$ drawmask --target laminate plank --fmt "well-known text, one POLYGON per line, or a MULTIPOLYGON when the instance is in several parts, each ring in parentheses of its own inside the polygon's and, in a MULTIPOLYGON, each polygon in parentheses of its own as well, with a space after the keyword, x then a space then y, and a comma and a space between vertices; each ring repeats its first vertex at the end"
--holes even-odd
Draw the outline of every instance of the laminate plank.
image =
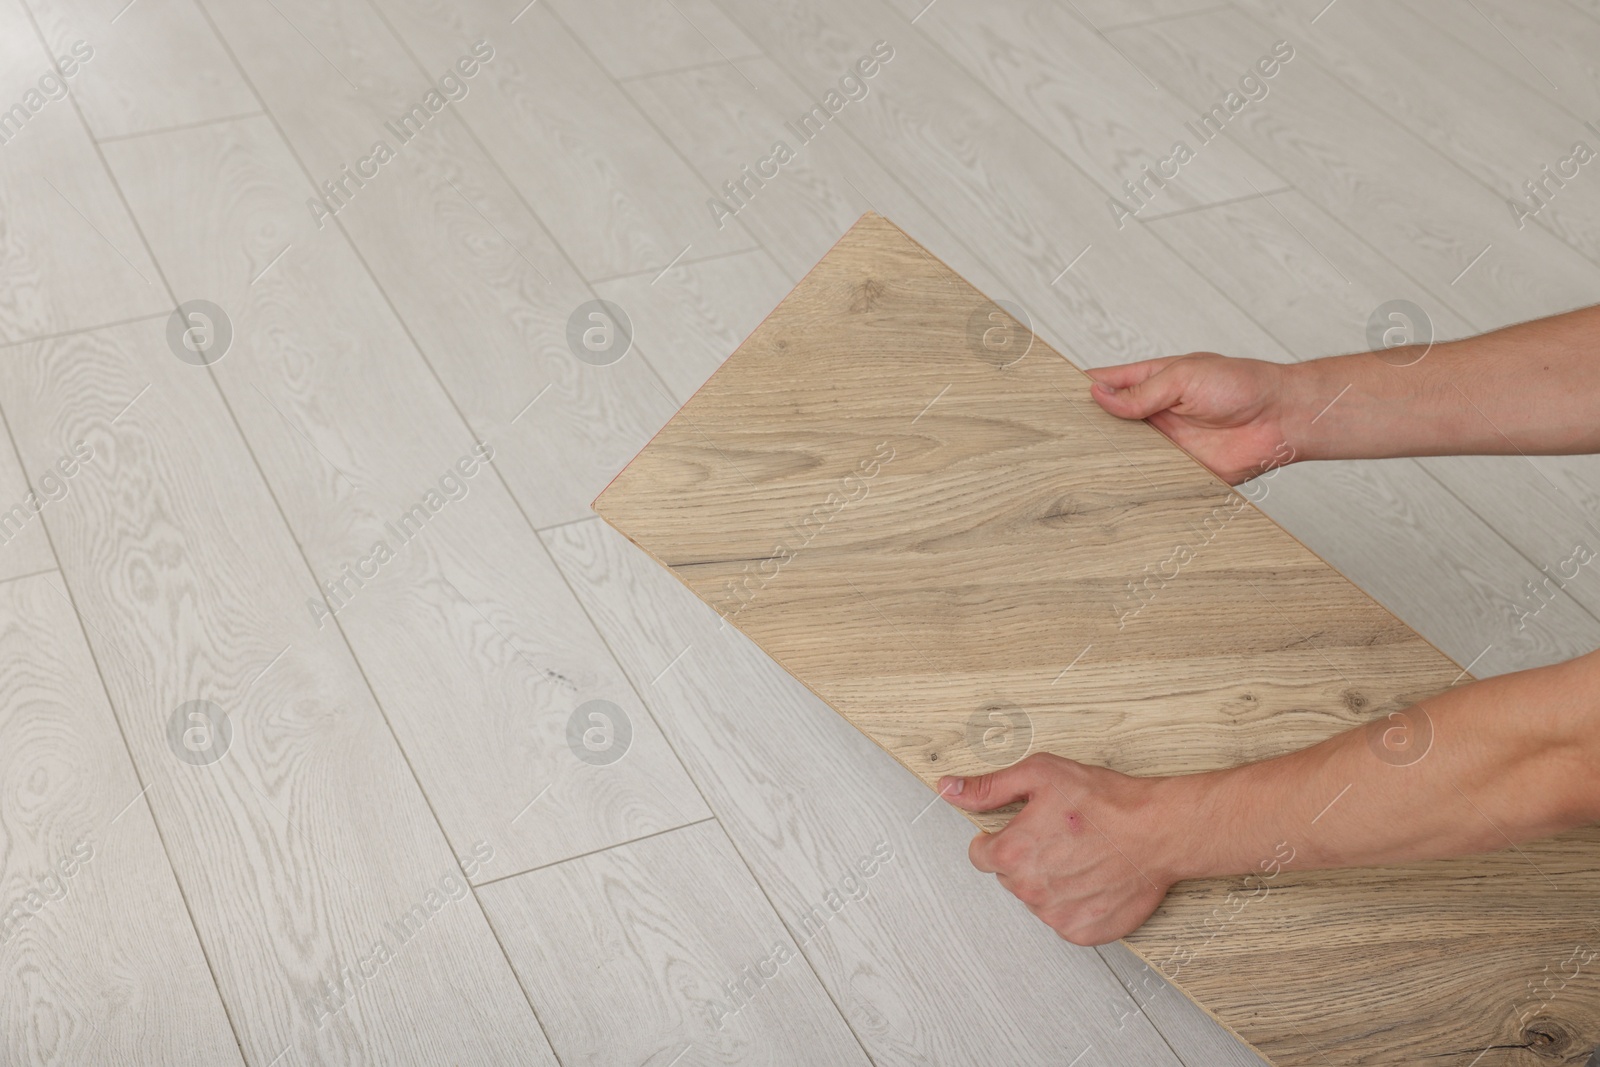
POLYGON ((345 633, 457 855, 486 843, 496 856, 476 877, 494 877, 557 861, 703 818, 709 813, 493 468, 495 442, 473 437, 349 249, 337 235, 297 249, 252 285, 249 272, 300 210, 300 174, 266 119, 251 119, 109 144, 108 156, 166 271, 180 292, 204 292, 231 312, 236 348, 215 365, 217 378, 316 576, 297 609, 306 621, 345 633), (590 761, 569 742, 570 721, 591 700, 608 701, 632 726, 612 758, 590 761), (382 380, 382 400, 374 403, 373 383, 382 380))
MULTIPOLYGON (((339 0, 313 8, 281 5, 362 81, 358 92, 306 45, 270 5, 208 3, 207 8, 300 161, 317 181, 343 180, 348 195, 322 203, 321 212, 337 207, 335 219, 314 220, 309 207, 287 217, 275 240, 253 250, 250 273, 262 271, 287 247, 286 262, 344 231, 478 438, 495 441, 498 467, 535 526, 547 526, 588 515, 588 502, 672 412, 674 405, 639 344, 616 364, 599 366, 577 359, 569 343, 568 323, 596 294, 577 273, 540 219, 449 106, 403 142, 389 125, 425 92, 431 73, 419 68, 372 7, 360 0, 339 0), (340 175, 372 156, 375 138, 397 153, 359 186, 340 175)), ((480 92, 484 69, 461 83, 469 94, 480 92)))
MULTIPOLYGON (((1580 513, 1537 486, 1525 460, 1463 458, 1327 463, 1284 470, 1254 490, 1264 510, 1461 663, 1476 660, 1474 672, 1485 675, 1567 659, 1600 645, 1600 623, 1570 600, 1550 606, 1541 623, 1524 624, 1530 582, 1543 581, 1537 566, 1564 560, 1584 532, 1580 513), (1343 515, 1366 515, 1358 537, 1327 536, 1324 531, 1350 528, 1343 515)), ((1441 340, 1479 332, 1466 319, 1298 193, 1287 193, 1162 220, 1151 225, 1185 260, 1239 298, 1245 308, 1299 360, 1368 349, 1367 324, 1386 301, 1407 299, 1422 310, 1428 321, 1411 325, 1441 340)), ((1504 301, 1476 313, 1510 313, 1512 306, 1504 301)), ((1596 467, 1591 459, 1575 460, 1574 466, 1596 467)))
POLYGON ((709 821, 483 887, 484 906, 551 1033, 552 1043, 565 1066, 626 1064, 869 1064, 866 1056, 719 826, 709 821), (602 958, 595 960, 595 945, 610 946, 602 958))
POLYGON ((0 584, 0 654, 8 665, 0 681, 0 926, 3 1021, 0 1058, 18 1064, 242 1063, 239 1050, 88 650, 79 622, 55 573, 0 584))
POLYGON ((1119 1020, 1140 1009, 1147 1014, 1188 1067, 1265 1067, 1266 1063, 1256 1052, 1233 1036, 1165 979, 1159 969, 1151 967, 1120 942, 1099 947, 1099 952, 1123 984, 1129 998, 1116 1014, 1119 1020))
MULTIPOLYGON (((1226 130, 1315 204, 1340 221, 1429 289, 1450 290, 1469 307, 1515 304, 1526 318, 1589 304, 1600 278, 1600 269, 1546 231, 1533 225, 1519 231, 1503 199, 1325 72, 1313 54, 1301 54, 1277 77, 1272 96, 1234 116, 1226 130)), ((1109 36, 1139 64, 1193 105, 1209 104, 1272 44, 1276 36, 1233 9, 1117 31, 1109 36)))
POLYGON ((1141 220, 1281 187, 1284 182, 1272 171, 1225 137, 1203 143, 1196 132, 1198 117, 1134 65, 1070 5, 1019 0, 984 5, 939 3, 920 15, 926 0, 894 0, 894 6, 940 47, 1050 143, 1083 169, 1100 186, 1107 215, 1126 220, 1131 210, 1141 220), (1144 184, 1144 192, 1130 192, 1124 183, 1144 184))
POLYGON ((676 401, 681 402, 694 392, 788 291, 793 281, 764 250, 681 265, 658 279, 642 274, 596 284, 600 297, 613 301, 626 310, 633 324, 635 339, 648 351, 676 401))
POLYGON ((650 0, 625 6, 563 1, 550 4, 564 22, 588 47, 613 78, 633 78, 669 70, 752 58, 760 53, 758 47, 746 37, 708 0, 650 0))
POLYGON ((55 58, 42 45, 20 0, 0 0, 0 151, 0 281, 0 345, 171 310, 135 231, 66 92, 93 71, 80 65, 69 82, 60 80, 55 58))
POLYGON ((59 440, 87 439, 104 459, 104 473, 43 515, 145 793, 248 1063, 435 1063, 448 1060, 554 1063, 538 1026, 343 639, 334 627, 318 628, 304 607, 314 582, 206 371, 173 357, 163 322, 141 322, 23 346, 0 364, 0 396, 27 467, 52 460, 59 440), (392 929, 404 917, 407 937, 392 929))
MULTIPOLYGON (((713 189, 704 204, 708 215, 724 221, 732 211, 795 282, 821 257, 864 210, 892 211, 918 237, 950 255, 975 277, 993 278, 989 268, 958 243, 938 214, 919 202, 916 195, 838 128, 797 125, 827 93, 808 91, 769 58, 758 58, 737 63, 676 72, 631 81, 624 86, 642 112, 648 116, 713 189), (752 169, 774 156, 780 143, 793 155, 766 181, 752 169)), ((891 83, 893 60, 865 83, 869 94, 891 83)))
POLYGON ((256 102, 191 0, 142 0, 119 11, 119 4, 94 3, 89 0, 26 0, 53 54, 70 55, 73 44, 84 41, 95 53, 69 85, 95 138, 120 137, 172 126, 208 121, 256 110, 256 102))
MULTIPOLYGON (((1429 23, 1403 4, 1358 4, 1338 17, 1319 21, 1317 31, 1303 36, 1303 47, 1353 89, 1502 198, 1501 210, 1521 230, 1533 224, 1544 228, 1596 263, 1600 263, 1600 183, 1572 158, 1575 144, 1584 140, 1592 153, 1600 148, 1600 135, 1585 124, 1585 116, 1553 103, 1429 23), (1547 178, 1544 167, 1560 168, 1564 159, 1569 178, 1547 178), (1531 194, 1524 183, 1542 183, 1543 189, 1531 194), (1473 116, 1470 122, 1458 121, 1463 113, 1473 116)), ((1242 8, 1263 25, 1289 36, 1303 26, 1302 5, 1290 0, 1247 0, 1242 8)), ((1594 25, 1591 44, 1600 47, 1600 25, 1594 25)), ((1569 9, 1564 12, 1570 21, 1587 21, 1569 9)))
POLYGON ((1171 18, 1212 8, 1218 6, 1211 0, 1070 0, 1073 8, 1093 25, 1103 30, 1131 23, 1171 18))
POLYGON ((1575 107, 1580 115, 1589 116, 1600 102, 1600 64, 1588 44, 1600 12, 1592 0, 1525 5, 1480 2, 1477 10, 1431 0, 1402 0, 1410 10, 1422 16, 1439 32, 1453 36, 1533 90, 1564 106, 1575 107))
MULTIPOLYGON (((1469 676, 1149 426, 1106 416, 1088 396, 1087 379, 1046 348, 1002 365, 970 340, 970 323, 988 321, 995 307, 880 217, 864 217, 599 497, 595 510, 929 786, 945 773, 975 774, 1038 749, 1135 774, 1188 773, 1267 758, 1378 719, 1469 676), (1142 597, 1126 576, 1153 573, 1161 580, 1142 597)), ((1528 967, 1591 933, 1593 922, 1573 905, 1600 885, 1600 826, 1501 852, 1400 868, 1294 872, 1293 889, 1232 920, 1214 955, 1189 955, 1235 878, 1182 882, 1128 944, 1176 977, 1196 1000, 1275 1063, 1312 1064, 1333 1044, 1363 1063, 1400 1065, 1424 1056, 1464 1066, 1482 1049, 1510 1049, 1505 1063, 1532 1064, 1541 1055, 1511 1042, 1525 1024, 1496 1006, 1517 995, 1528 967), (1469 1003, 1417 991, 1461 984, 1470 973, 1469 1003), (1462 886, 1484 886, 1489 898, 1462 900, 1462 886), (1270 972, 1272 991, 1265 1000, 1253 977, 1270 972)), ((1590 990, 1536 1009, 1529 1027, 1552 1026, 1587 1051, 1600 1037, 1590 990)), ((970 816, 983 829, 1004 825, 1008 811, 970 816)), ((1459 817, 1481 817, 1463 796, 1459 817)))
POLYGON ((704 791, 727 832, 875 1064, 978 1063, 1038 1064, 1097 1063, 1173 1064, 1178 1061, 1141 1013, 1126 1014, 1127 998, 1095 953, 1064 944, 991 880, 971 870, 964 860, 971 825, 944 805, 930 805, 926 789, 735 630, 724 625, 665 571, 603 523, 587 520, 543 534, 704 791), (884 843, 893 856, 863 883, 855 865, 884 843))
POLYGON ((44 510, 58 503, 72 492, 72 480, 93 462, 92 447, 85 442, 76 454, 69 442, 51 465, 36 473, 33 480, 39 490, 32 488, 9 441, 0 443, 0 582, 56 568, 55 560, 39 517, 44 510))
POLYGON ((929 244, 931 253, 959 267, 960 259, 978 258, 1010 292, 996 294, 1022 306, 1041 335, 1084 364, 1096 366, 1198 349, 1273 350, 1277 347, 1206 281, 1177 261, 1140 225, 1117 226, 1098 187, 997 102, 981 85, 909 29, 903 17, 879 1, 820 0, 816 5, 785 7, 745 0, 717 0, 724 11, 799 84, 829 88, 880 40, 894 51, 867 97, 844 107, 828 126, 866 146, 885 169, 913 188, 924 209, 936 213, 969 247, 967 256, 949 255, 944 244, 929 244))
POLYGON ((751 248, 755 243, 737 222, 717 228, 703 209, 708 190, 671 151, 549 8, 537 3, 512 24, 503 4, 472 0, 445 6, 429 0, 387 0, 379 6, 397 33, 427 71, 445 70, 481 39, 498 50, 469 95, 459 102, 459 111, 527 201, 538 206, 548 227, 585 278, 596 279, 646 270, 661 271, 683 253, 701 257, 751 248))

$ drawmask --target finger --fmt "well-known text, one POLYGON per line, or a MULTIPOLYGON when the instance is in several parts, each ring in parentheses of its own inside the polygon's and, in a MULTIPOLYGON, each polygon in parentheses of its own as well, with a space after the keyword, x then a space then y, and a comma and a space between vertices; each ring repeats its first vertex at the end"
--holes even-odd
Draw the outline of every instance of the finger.
POLYGON ((1091 394, 1099 405, 1110 413, 1124 419, 1143 419, 1171 407, 1180 400, 1190 377, 1181 364, 1157 369, 1153 374, 1128 386, 1113 389, 1098 381, 1091 388, 1091 394))
POLYGON ((1009 767, 991 773, 969 778, 949 776, 940 779, 939 792, 952 804, 966 811, 985 812, 1027 799, 1044 786, 1038 764, 1027 759, 1009 767))
POLYGON ((1085 373, 1095 381, 1115 389, 1126 388, 1143 381, 1180 356, 1167 356, 1102 368, 1089 369, 1085 373))

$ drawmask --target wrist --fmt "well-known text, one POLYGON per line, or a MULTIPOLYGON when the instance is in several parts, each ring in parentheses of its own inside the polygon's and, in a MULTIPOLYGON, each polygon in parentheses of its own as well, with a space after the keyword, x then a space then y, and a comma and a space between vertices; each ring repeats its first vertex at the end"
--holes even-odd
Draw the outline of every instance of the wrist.
POLYGON ((1201 773, 1148 779, 1159 828, 1151 878, 1165 884, 1196 878, 1220 877, 1238 873, 1247 865, 1229 855, 1234 834, 1226 814, 1227 771, 1201 773))

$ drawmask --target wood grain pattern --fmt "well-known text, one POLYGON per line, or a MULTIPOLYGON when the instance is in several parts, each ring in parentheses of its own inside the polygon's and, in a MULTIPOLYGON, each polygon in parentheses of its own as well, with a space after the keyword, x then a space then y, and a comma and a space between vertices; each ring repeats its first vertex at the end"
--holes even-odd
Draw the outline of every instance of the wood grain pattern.
POLYGON ((705 821, 562 865, 496 882, 482 889, 483 903, 547 1028, 564 1067, 636 1064, 869 1065, 866 1056, 719 826, 705 821))
MULTIPOLYGON (((1554 103, 1496 65, 1477 56, 1404 5, 1366 4, 1359 18, 1319 19, 1317 32, 1303 36, 1304 47, 1338 77, 1455 165, 1504 198, 1502 213, 1522 229, 1535 224, 1553 233, 1593 262, 1600 263, 1600 184, 1575 163, 1568 163, 1568 179, 1549 180, 1537 200, 1531 198, 1523 183, 1545 181, 1544 167, 1556 168, 1580 140, 1600 151, 1600 136, 1586 126, 1584 110, 1554 103), (1471 123, 1456 120, 1463 111, 1473 116, 1471 123), (1512 206, 1521 205, 1528 213, 1517 217, 1512 206)), ((1300 38, 1302 6, 1291 0, 1245 0, 1244 9, 1265 27, 1300 38)), ((1573 11, 1558 11, 1550 4, 1542 22, 1584 24, 1589 50, 1600 44, 1600 27, 1573 11)))
POLYGON ((115 169, 175 288, 202 292, 231 310, 236 348, 216 365, 217 377, 316 575, 300 606, 305 621, 347 634, 457 855, 485 841, 497 855, 479 877, 498 877, 678 826, 709 814, 504 486, 495 478, 491 440, 488 462, 457 464, 484 454, 338 233, 298 248, 252 285, 250 245, 291 229, 301 205, 297 170, 264 118, 153 135, 107 146, 115 169), (593 698, 611 701, 632 723, 625 758, 599 766, 576 758, 567 740, 573 710, 593 698), (369 402, 374 381, 385 381, 383 403, 369 402), (373 558, 378 542, 393 552, 393 559, 373 558))
POLYGON ((955 811, 930 801, 923 784, 830 709, 617 532, 596 520, 561 527, 544 535, 704 791, 723 826, 872 1058, 879 1065, 996 1063, 1019 1064, 1107 1063, 1176 1064, 1173 1054, 1093 952, 1060 942, 992 879, 975 872, 963 861, 973 827, 955 811), (851 899, 847 874, 880 843, 893 847, 893 860, 871 878, 861 899, 851 899))
POLYGON ((154 823, 60 576, 52 573, 0 584, 0 655, 8 667, 0 676, 0 977, 4 1024, 0 1026, 0 1059, 9 1064, 108 1065, 144 1062, 243 1063, 154 823))
MULTIPOLYGON (((1043 344, 1003 367, 968 328, 995 310, 990 302, 881 218, 865 216, 596 501, 596 510, 927 783, 946 773, 976 773, 1039 749, 1139 774, 1181 773, 1237 764, 1300 748, 1450 686, 1467 674, 1149 427, 1112 419, 1091 402, 1085 378, 1043 344)), ((1600 829, 1590 828, 1511 852, 1401 869, 1287 873, 1286 891, 1230 922, 1226 937, 1194 946, 1203 921, 1234 888, 1229 880, 1185 883, 1128 943, 1168 975, 1276 1064, 1313 1064, 1332 1043, 1355 1064, 1402 1064, 1424 1055, 1462 1066, 1493 1045, 1506 1065, 1535 1063, 1535 1052, 1505 1048, 1523 1031, 1510 1004, 1528 970, 1594 932, 1573 905, 1600 886, 1600 829)), ((1534 1013, 1574 1057, 1600 1040, 1600 992, 1588 991, 1534 1013)), ((1004 814, 973 817, 987 829, 1003 824, 1004 814)))
POLYGON ((584 276, 592 280, 645 270, 661 271, 687 248, 698 256, 751 248, 755 244, 737 222, 718 228, 703 207, 708 191, 642 118, 551 10, 537 3, 513 24, 500 2, 469 0, 444 6, 431 0, 386 0, 380 5, 399 36, 429 71, 445 69, 485 35, 502 52, 486 66, 471 94, 458 103, 466 122, 494 132, 484 143, 528 201, 544 210, 546 224, 584 276))
MULTIPOLYGON (((1482 184, 1371 103, 1354 94, 1324 69, 1307 45, 1275 79, 1269 97, 1231 120, 1227 132, 1307 197, 1429 288, 1449 288, 1476 307, 1514 299, 1527 318, 1588 305, 1600 283, 1600 269, 1547 231, 1534 225, 1519 230, 1502 196, 1482 184)), ((1161 83, 1193 106, 1211 106, 1223 86, 1232 84, 1282 35, 1229 8, 1110 33, 1112 40, 1161 83)))
POLYGON ((247 1062, 432 1063, 453 1058, 553 1062, 536 1022, 473 898, 443 902, 441 884, 461 871, 343 639, 333 627, 318 629, 303 605, 313 580, 207 372, 173 357, 162 322, 147 321, 19 347, 0 367, 0 398, 29 468, 54 458, 56 440, 87 440, 105 467, 44 516, 114 709, 247 1062), (184 704, 208 699, 229 717, 231 736, 215 728, 188 747, 216 759, 199 764, 180 757, 184 704), (420 903, 429 917, 403 939, 387 925, 420 903), (389 960, 373 965, 378 940, 387 943, 389 960))
POLYGON ((684 264, 656 280, 649 275, 634 275, 597 284, 596 292, 626 309, 632 321, 636 341, 648 352, 674 398, 680 403, 688 398, 788 292, 793 282, 764 250, 684 264))
MULTIPOLYGON (((0 1, 0 107, 22 106, 25 120, 7 109, 0 142, 0 267, 0 345, 172 310, 133 226, 70 99, 48 99, 39 90, 39 79, 56 75, 55 59, 40 43, 21 0, 0 1)), ((69 87, 93 72, 91 66, 77 72, 69 87)))
MULTIPOLYGON (((317 181, 336 177, 381 139, 398 153, 340 207, 336 219, 317 226, 306 208, 286 215, 278 233, 252 247, 251 277, 287 247, 289 260, 345 232, 476 435, 497 445, 497 466, 536 527, 586 517, 590 500, 672 412, 672 400, 654 373, 643 345, 613 366, 590 366, 573 357, 566 334, 569 315, 594 296, 540 217, 452 110, 446 110, 404 144, 385 126, 419 98, 431 73, 417 64, 368 3, 352 0, 299 7, 285 0, 285 11, 319 35, 320 45, 362 80, 359 92, 306 47, 290 24, 267 4, 208 3, 208 9, 258 89, 299 161, 317 181)), ((474 93, 485 73, 464 82, 474 93)))
POLYGON ((552 7, 614 78, 632 78, 690 66, 722 64, 758 55, 759 49, 708 0, 647 0, 625 5, 577 2, 551 3, 552 7))
POLYGON ((86 42, 95 54, 71 82, 74 96, 94 137, 105 139, 256 111, 257 102, 191 0, 104 4, 86 0, 26 0, 53 55, 69 55, 74 42, 86 42))
MULTIPOLYGON (((1481 676, 1567 659, 1600 645, 1600 624, 1571 600, 1559 597, 1530 618, 1526 583, 1542 581, 1539 565, 1555 565, 1573 551, 1569 539, 1583 536, 1582 514, 1522 458, 1455 457, 1375 462, 1319 463, 1288 469, 1255 487, 1264 510, 1429 639, 1481 676), (1338 518, 1353 512, 1367 517, 1357 529, 1338 518)), ((1400 270, 1297 192, 1170 218, 1151 225, 1182 257, 1237 296, 1242 306, 1300 360, 1368 348, 1367 322, 1384 301, 1406 298, 1422 308, 1436 337, 1446 339, 1478 332, 1452 305, 1400 270)), ((1510 296, 1472 311, 1510 321, 1521 319, 1510 296)), ((1571 457, 1563 461, 1571 473, 1594 468, 1596 457, 1571 457)), ((1342 410, 1336 405, 1324 417, 1336 425, 1342 410)), ((1587 580, 1571 587, 1575 596, 1589 589, 1587 580)), ((1403 377, 1409 369, 1398 365, 1387 372, 1403 377)))
POLYGON ((1139 208, 1138 218, 1145 219, 1282 187, 1283 181, 1271 170, 1225 137, 1203 145, 1189 126, 1199 117, 1133 64, 1071 6, 1015 0, 985 4, 938 4, 919 15, 927 0, 894 0, 894 5, 994 95, 1097 182, 1104 195, 1102 209, 1111 215, 1113 202, 1139 208), (1143 167, 1160 176, 1160 161, 1172 159, 1180 141, 1194 154, 1159 186, 1147 182, 1148 204, 1130 196, 1122 183, 1145 181, 1143 167))

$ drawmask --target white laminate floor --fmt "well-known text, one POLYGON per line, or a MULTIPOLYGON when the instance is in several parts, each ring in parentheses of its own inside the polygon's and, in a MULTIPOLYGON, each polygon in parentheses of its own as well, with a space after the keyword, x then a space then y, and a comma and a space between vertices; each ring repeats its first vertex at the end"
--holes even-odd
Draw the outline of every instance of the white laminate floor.
MULTIPOLYGON (((588 503, 862 211, 881 211, 989 293, 1024 305, 1041 335, 1082 366, 1207 349, 1286 361, 1365 348, 1370 315, 1390 299, 1419 304, 1444 338, 1600 300, 1600 163, 1589 164, 1520 227, 1511 205, 1579 140, 1600 149, 1600 5, 1592 0, 1126 0, 0 0, 0 954, 0 1065, 789 1064, 1244 1067, 1261 1061, 1123 949, 1065 945, 965 859, 970 826, 590 513, 588 503), (614 363, 573 348, 597 300, 627 313, 632 346, 614 363), (1194 127, 1281 40, 1294 52, 1205 142, 1194 127), (1161 188, 1127 191, 1182 141, 1192 155, 1161 188)), ((1575 458, 1333 464, 1285 471, 1263 507, 1447 653, 1483 674, 1556 661, 1600 644, 1600 575, 1586 571, 1546 604, 1532 583, 1600 532, 1600 460, 1575 458)))

